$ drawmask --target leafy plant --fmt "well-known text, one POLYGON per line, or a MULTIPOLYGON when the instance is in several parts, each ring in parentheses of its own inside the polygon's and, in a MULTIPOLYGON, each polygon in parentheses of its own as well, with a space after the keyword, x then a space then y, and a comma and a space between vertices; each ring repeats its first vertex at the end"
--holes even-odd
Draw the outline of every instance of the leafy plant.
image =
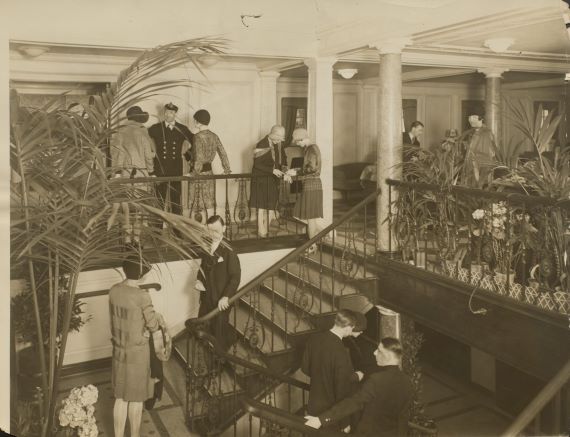
POLYGON ((154 97, 175 86, 194 87, 200 85, 190 80, 156 80, 155 76, 190 62, 199 69, 196 58, 206 53, 219 54, 225 44, 225 40, 201 38, 168 44, 146 51, 118 76, 117 82, 95 98, 93 104, 85 108, 86 116, 58 109, 53 103, 38 109, 20 107, 16 92, 11 93, 10 161, 12 170, 11 191, 11 258, 14 276, 26 279, 29 285, 29 293, 23 297, 35 322, 35 332, 28 335, 46 348, 37 347, 42 377, 42 401, 40 406, 41 436, 50 435, 53 425, 59 379, 69 331, 75 327, 79 313, 75 296, 80 271, 104 267, 112 263, 120 263, 128 253, 122 243, 121 229, 116 226, 107 230, 107 220, 115 203, 125 204, 133 211, 168 223, 179 232, 180 238, 162 233, 160 227, 142 226, 141 238, 157 248, 170 248, 186 257, 192 256, 187 242, 205 247, 207 243, 207 232, 202 225, 190 219, 163 212, 154 196, 130 183, 110 178, 114 170, 106 166, 106 150, 112 136, 126 119, 122 116, 126 109, 142 100, 154 97))

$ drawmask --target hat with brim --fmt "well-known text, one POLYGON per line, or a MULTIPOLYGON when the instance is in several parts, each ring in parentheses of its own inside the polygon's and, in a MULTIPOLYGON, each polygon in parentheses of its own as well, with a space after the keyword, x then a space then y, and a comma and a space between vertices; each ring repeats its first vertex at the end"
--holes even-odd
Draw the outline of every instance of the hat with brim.
POLYGON ((141 109, 139 106, 133 106, 128 109, 126 113, 127 117, 127 119, 131 121, 135 121, 141 123, 145 123, 147 122, 149 118, 149 114, 141 109))
POLYGON ((177 112, 179 108, 171 102, 165 104, 164 109, 167 110, 171 110, 177 112))

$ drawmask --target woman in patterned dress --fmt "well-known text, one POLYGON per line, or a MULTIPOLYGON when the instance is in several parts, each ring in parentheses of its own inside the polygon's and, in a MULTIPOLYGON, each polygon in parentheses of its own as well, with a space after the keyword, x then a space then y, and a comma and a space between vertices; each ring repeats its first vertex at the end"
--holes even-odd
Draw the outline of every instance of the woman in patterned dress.
MULTIPOLYGON (((197 111, 194 115, 195 126, 198 131, 194 136, 193 143, 193 166, 191 174, 194 176, 201 175, 213 175, 212 166, 212 162, 218 153, 224 170, 224 174, 229 174, 231 171, 229 161, 225 150, 219 138, 216 134, 209 130, 210 115, 207 110, 202 109, 197 111)), ((190 217, 194 216, 199 221, 205 222, 206 218, 202 213, 200 218, 196 215, 204 210, 209 218, 214 214, 215 202, 215 180, 195 181, 190 187, 190 217)))
POLYGON ((289 175, 297 175, 297 180, 301 180, 303 185, 301 193, 296 202, 293 213, 294 217, 302 220, 306 220, 308 224, 308 235, 310 239, 318 233, 318 219, 323 217, 323 196, 322 185, 320 177, 321 165, 321 155, 320 150, 316 144, 311 144, 307 129, 294 129, 293 136, 293 142, 297 145, 304 147, 304 151, 303 168, 299 170, 289 170, 289 175))
POLYGON ((115 437, 123 437, 127 416, 130 424, 131 436, 139 437, 143 405, 144 401, 152 397, 154 393, 154 381, 151 377, 149 340, 148 331, 153 332, 158 330, 160 326, 165 326, 162 316, 155 311, 148 292, 139 288, 139 284, 151 268, 137 255, 131 255, 123 262, 123 268, 126 278, 123 282, 114 285, 109 291, 109 304, 113 350, 112 359, 112 384, 115 400, 113 413, 115 437))

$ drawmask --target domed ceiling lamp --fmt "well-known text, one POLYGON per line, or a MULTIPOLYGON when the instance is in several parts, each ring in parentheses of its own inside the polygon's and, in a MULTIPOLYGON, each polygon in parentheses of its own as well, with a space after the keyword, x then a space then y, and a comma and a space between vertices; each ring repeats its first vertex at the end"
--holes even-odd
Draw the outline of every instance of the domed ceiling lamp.
POLYGON ((514 38, 505 37, 501 38, 494 38, 488 39, 484 41, 483 45, 488 48, 492 51, 496 53, 503 53, 507 51, 515 42, 514 38))
POLYGON ((50 49, 49 47, 37 45, 23 45, 18 47, 18 51, 24 55, 30 57, 34 58, 42 55, 49 51, 50 49))
POLYGON ((350 79, 354 77, 358 72, 358 69, 354 68, 345 68, 341 69, 338 69, 337 72, 342 78, 346 79, 350 79))

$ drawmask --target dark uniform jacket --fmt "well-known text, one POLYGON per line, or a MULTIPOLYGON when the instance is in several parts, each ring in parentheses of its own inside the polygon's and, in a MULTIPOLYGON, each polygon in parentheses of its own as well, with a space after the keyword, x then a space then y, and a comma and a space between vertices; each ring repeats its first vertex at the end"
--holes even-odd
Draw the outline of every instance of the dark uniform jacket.
POLYGON ((175 126, 172 130, 166 126, 165 121, 152 125, 148 130, 150 137, 154 140, 156 153, 154 164, 154 172, 156 176, 181 176, 183 173, 183 157, 190 161, 191 153, 188 149, 188 146, 184 146, 184 141, 187 141, 191 147, 193 135, 187 127, 181 123, 175 122, 175 126))
POLYGON ((350 394, 353 384, 358 382, 358 377, 354 371, 349 353, 342 341, 338 336, 330 331, 314 334, 309 339, 303 355, 301 368, 304 373, 311 378, 307 410, 309 414, 315 416, 320 414, 350 394))
POLYGON ((414 157, 420 157, 418 152, 420 147, 420 143, 415 136, 412 142, 409 132, 403 132, 403 162, 408 162, 414 157))
POLYGON ((318 416, 323 426, 332 424, 362 409, 362 415, 355 429, 355 434, 364 437, 390 437, 406 435, 409 408, 413 392, 412 385, 408 377, 396 366, 386 366, 365 379, 361 387, 357 392, 338 403, 328 410, 318 416))
MULTIPOLYGON (((217 307, 219 299, 226 297, 230 298, 237 292, 241 277, 241 270, 239 258, 235 252, 229 248, 220 244, 212 255, 205 252, 201 254, 201 269, 198 274, 198 278, 203 284, 206 290, 201 292, 199 313, 199 317, 205 315, 217 307)), ((217 340, 220 345, 225 348, 229 347, 233 341, 233 337, 229 335, 232 332, 229 325, 229 308, 213 318, 209 324, 210 331, 217 340)))

